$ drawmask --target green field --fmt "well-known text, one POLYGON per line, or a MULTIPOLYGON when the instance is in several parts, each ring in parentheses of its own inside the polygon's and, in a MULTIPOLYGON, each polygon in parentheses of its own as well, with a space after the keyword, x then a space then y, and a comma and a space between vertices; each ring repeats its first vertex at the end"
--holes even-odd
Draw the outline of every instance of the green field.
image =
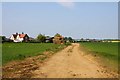
POLYGON ((80 43, 88 52, 86 53, 92 53, 90 54, 96 55, 100 57, 103 63, 108 64, 106 65, 113 67, 111 68, 116 68, 117 70, 118 64, 118 56, 119 58, 119 62, 120 60, 120 55, 118 55, 118 43, 109 43, 105 42, 107 43, 99 42, 82 42, 84 43, 80 43))
POLYGON ((65 45, 62 45, 50 43, 3 43, 2 46, 2 63, 5 64, 11 61, 15 60, 19 60, 23 59, 27 57, 39 55, 43 55, 41 54, 45 51, 51 51, 55 52, 63 48, 65 45))

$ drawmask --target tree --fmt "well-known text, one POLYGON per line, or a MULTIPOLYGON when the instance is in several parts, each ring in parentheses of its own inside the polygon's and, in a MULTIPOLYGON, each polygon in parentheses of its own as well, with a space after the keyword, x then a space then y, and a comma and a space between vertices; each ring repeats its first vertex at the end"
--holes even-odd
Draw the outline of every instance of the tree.
POLYGON ((2 43, 2 36, 0 36, 0 43, 2 43))
POLYGON ((66 37, 64 37, 64 40, 67 41, 69 39, 66 37))
POLYGON ((73 42, 73 39, 70 37, 68 37, 68 40, 71 42, 73 42))
POLYGON ((37 41, 41 42, 45 42, 46 37, 44 36, 46 35, 39 34, 37 37, 37 41))
POLYGON ((64 37, 65 42, 73 42, 73 41, 72 37, 64 37))
POLYGON ((61 37, 61 36, 58 32, 57 35, 56 33, 54 37, 61 37))
POLYGON ((6 37, 5 36, 1 36, 1 41, 0 42, 3 41, 1 42, 6 42, 6 37))

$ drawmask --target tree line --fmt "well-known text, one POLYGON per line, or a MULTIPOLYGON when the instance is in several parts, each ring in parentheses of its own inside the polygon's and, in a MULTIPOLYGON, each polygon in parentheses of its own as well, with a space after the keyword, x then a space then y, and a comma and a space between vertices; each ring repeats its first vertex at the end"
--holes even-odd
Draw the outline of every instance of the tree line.
MULTIPOLYGON (((54 37, 48 36, 44 36, 46 35, 39 33, 41 34, 38 34, 36 38, 29 37, 29 42, 32 43, 53 43, 53 38, 56 36, 60 36, 60 34, 58 33, 55 34, 54 37)), ((0 42, 14 42, 8 38, 7 38, 4 36, 0 36, 0 42)), ((73 42, 75 41, 71 38, 73 37, 64 37, 64 42, 73 42)))

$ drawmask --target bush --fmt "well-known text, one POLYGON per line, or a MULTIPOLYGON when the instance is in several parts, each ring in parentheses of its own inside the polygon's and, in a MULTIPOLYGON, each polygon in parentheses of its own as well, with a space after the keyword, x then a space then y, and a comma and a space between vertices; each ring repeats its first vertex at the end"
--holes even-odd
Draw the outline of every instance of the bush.
POLYGON ((68 46, 72 44, 70 42, 66 42, 65 45, 68 46))

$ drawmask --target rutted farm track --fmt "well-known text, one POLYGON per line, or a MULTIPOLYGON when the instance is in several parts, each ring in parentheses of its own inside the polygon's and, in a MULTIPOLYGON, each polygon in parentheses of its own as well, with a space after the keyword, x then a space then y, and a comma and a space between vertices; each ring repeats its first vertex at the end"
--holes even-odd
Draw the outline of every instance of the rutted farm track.
MULTIPOLYGON (((49 58, 47 59, 43 62, 38 59, 42 56, 39 56, 32 58, 27 59, 25 63, 25 61, 19 63, 19 65, 17 62, 17 66, 16 65, 15 64, 13 68, 11 67, 7 67, 7 65, 4 69, 3 67, 3 71, 7 70, 8 68, 12 68, 8 70, 13 70, 14 70, 15 66, 17 68, 21 68, 16 72, 15 72, 12 74, 10 74, 10 71, 8 73, 8 74, 3 76, 4 77, 9 77, 7 76, 16 77, 23 77, 40 78, 112 78, 117 77, 117 74, 116 74, 112 72, 111 73, 100 66, 94 59, 95 58, 91 58, 91 56, 87 57, 83 55, 83 53, 80 49, 80 45, 76 43, 75 43, 60 51, 58 52, 49 58)), ((48 58, 51 55, 46 54, 48 58)))

